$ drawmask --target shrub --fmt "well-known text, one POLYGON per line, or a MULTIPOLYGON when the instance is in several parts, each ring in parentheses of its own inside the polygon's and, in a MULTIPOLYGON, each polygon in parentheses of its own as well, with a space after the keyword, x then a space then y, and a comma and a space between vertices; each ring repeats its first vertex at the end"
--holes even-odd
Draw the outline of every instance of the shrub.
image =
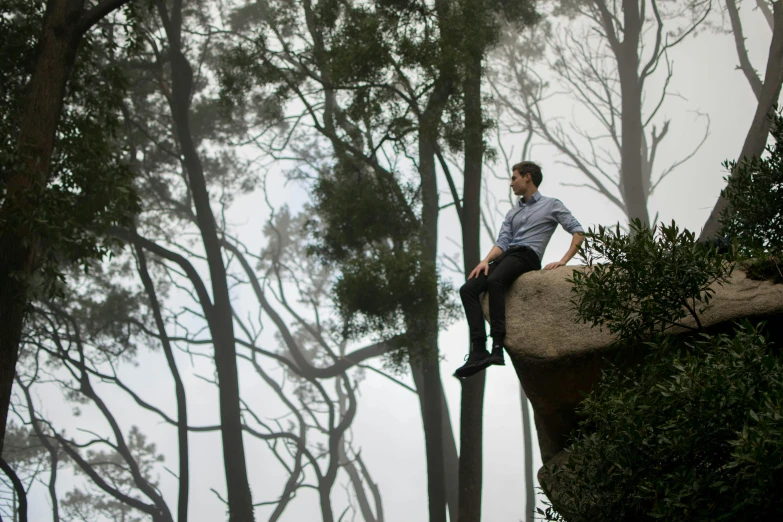
POLYGON ((743 258, 743 264, 751 277, 783 282, 783 271, 781 267, 783 259, 783 117, 775 112, 772 116, 772 127, 771 134, 775 143, 767 147, 768 156, 760 159, 756 158, 738 163, 725 161, 724 166, 734 173, 727 178, 727 185, 722 194, 728 204, 721 213, 720 220, 722 227, 721 235, 731 238, 736 242, 739 252, 743 258))
POLYGON ((783 359, 756 327, 745 321, 733 334, 709 335, 702 332, 698 316, 708 307, 714 285, 724 283, 731 271, 731 254, 724 256, 716 248, 696 243, 694 234, 671 225, 649 228, 635 221, 627 234, 602 228, 589 232, 581 254, 591 269, 572 274, 574 302, 580 321, 606 327, 618 336, 619 345, 644 344, 649 351, 641 365, 628 369, 609 365, 597 386, 578 407, 583 419, 572 437, 567 465, 549 465, 551 500, 560 511, 540 512, 549 520, 585 521, 694 520, 767 520, 783 512, 783 359), (688 315, 695 318, 689 335, 669 336, 670 327, 681 324, 688 315))
POLYGON ((696 242, 695 234, 678 228, 673 221, 669 227, 662 223, 652 229, 635 220, 630 223, 630 234, 623 234, 618 226, 614 231, 600 226, 597 232, 589 229, 580 253, 588 267, 588 271, 575 270, 569 281, 573 283, 573 303, 581 320, 594 326, 605 326, 626 345, 649 339, 652 334, 665 332, 674 326, 694 327, 682 322, 688 316, 693 317, 698 328, 700 314, 708 306, 716 284, 723 284, 732 271, 732 264, 716 249, 696 242))
POLYGON ((686 343, 670 336, 653 345, 643 364, 629 371, 614 367, 606 371, 598 389, 583 402, 579 409, 585 417, 570 449, 569 463, 553 472, 558 497, 551 499, 559 506, 569 506, 562 513, 569 522, 660 519, 665 520, 742 521, 775 519, 773 515, 783 515, 783 362, 753 326, 746 322, 734 335, 700 336, 686 343))

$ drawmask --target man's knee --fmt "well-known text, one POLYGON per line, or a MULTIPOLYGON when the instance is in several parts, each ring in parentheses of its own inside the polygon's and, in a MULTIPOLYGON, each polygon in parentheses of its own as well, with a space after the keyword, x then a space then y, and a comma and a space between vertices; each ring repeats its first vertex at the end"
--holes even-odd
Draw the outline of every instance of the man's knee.
POLYGON ((477 298, 484 290, 483 285, 478 284, 478 280, 474 278, 469 280, 461 286, 459 291, 462 299, 469 298, 477 298))

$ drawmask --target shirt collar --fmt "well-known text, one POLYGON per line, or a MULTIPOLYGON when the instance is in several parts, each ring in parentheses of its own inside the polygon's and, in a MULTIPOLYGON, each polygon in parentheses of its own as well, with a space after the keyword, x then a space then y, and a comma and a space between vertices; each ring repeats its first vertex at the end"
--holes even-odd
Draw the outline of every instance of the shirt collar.
POLYGON ((531 197, 528 203, 524 202, 522 197, 519 198, 519 202, 518 204, 520 207, 524 205, 537 202, 541 197, 541 193, 537 190, 531 197))

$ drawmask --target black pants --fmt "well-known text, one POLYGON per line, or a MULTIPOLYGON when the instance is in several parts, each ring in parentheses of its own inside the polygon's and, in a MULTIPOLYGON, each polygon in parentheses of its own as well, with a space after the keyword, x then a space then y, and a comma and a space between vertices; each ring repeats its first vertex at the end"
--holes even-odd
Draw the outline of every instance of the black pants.
POLYGON ((481 307, 480 296, 485 291, 489 293, 490 324, 490 335, 495 341, 503 342, 506 333, 505 320, 505 291, 518 277, 527 272, 541 269, 540 260, 535 252, 528 247, 511 247, 489 265, 489 272, 487 276, 482 272, 479 276, 468 280, 460 289, 460 294, 469 326, 471 344, 484 344, 486 340, 486 335, 483 312, 481 307))

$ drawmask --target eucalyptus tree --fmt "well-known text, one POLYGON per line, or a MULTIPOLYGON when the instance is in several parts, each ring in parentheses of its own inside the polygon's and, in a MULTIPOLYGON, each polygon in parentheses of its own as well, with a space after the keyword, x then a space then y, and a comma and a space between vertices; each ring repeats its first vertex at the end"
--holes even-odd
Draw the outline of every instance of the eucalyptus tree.
MULTIPOLYGON (((84 279, 81 292, 33 311, 25 341, 18 379, 19 401, 14 410, 34 434, 39 446, 54 447, 85 480, 59 498, 55 488, 57 464, 51 465, 50 496, 55 521, 59 510, 66 516, 90 517, 100 520, 135 520, 145 516, 159 521, 174 520, 174 502, 161 493, 164 456, 156 450, 154 441, 127 420, 145 418, 118 404, 119 395, 124 395, 140 409, 180 432, 193 435, 221 431, 221 425, 185 425, 181 416, 168 414, 160 402, 181 402, 164 400, 159 389, 152 398, 148 383, 139 383, 128 373, 143 349, 152 349, 166 363, 175 383, 178 375, 191 386, 195 377, 182 369, 184 355, 213 359, 198 348, 212 342, 188 330, 188 325, 174 309, 159 305, 167 301, 165 260, 151 258, 148 266, 137 249, 133 256, 117 254, 126 259, 108 272, 84 279), (83 416, 103 418, 104 423, 84 422, 81 436, 67 435, 67 426, 46 416, 44 405, 35 399, 36 394, 51 397, 53 383, 83 416), (134 256, 138 279, 127 288, 127 275, 133 271, 134 256), (178 356, 169 351, 178 347, 187 351, 178 356), (168 333, 174 328, 186 333, 175 336, 168 333)), ((287 475, 278 498, 261 503, 268 506, 270 520, 278 520, 302 488, 314 488, 327 500, 321 504, 324 522, 336 520, 328 498, 340 470, 345 472, 368 521, 383 521, 380 494, 347 435, 356 410, 355 389, 338 367, 334 369, 338 393, 328 393, 320 381, 300 369, 286 353, 264 348, 251 332, 257 326, 237 319, 246 335, 236 341, 246 350, 238 355, 272 391, 263 402, 268 408, 274 396, 295 420, 284 424, 265 415, 249 394, 238 398, 243 407, 243 433, 266 444, 287 475), (283 379, 272 377, 281 366, 286 371, 283 379)), ((188 520, 189 463, 181 460, 175 474, 177 521, 188 520)), ((180 458, 194 442, 176 437, 180 458)), ((319 358, 319 349, 308 349, 307 356, 315 361, 319 358)), ((312 346, 302 335, 297 335, 297 346, 312 346)))
MULTIPOLYGON (((254 190, 257 173, 239 160, 236 151, 220 147, 235 129, 221 119, 210 90, 214 47, 210 44, 220 33, 206 3, 185 5, 175 0, 171 5, 157 4, 157 20, 139 28, 145 34, 147 63, 133 65, 139 87, 126 111, 134 158, 138 157, 139 190, 150 206, 137 218, 137 228, 113 229, 114 234, 134 244, 140 261, 146 252, 166 261, 173 271, 183 273, 190 296, 197 304, 195 319, 206 323, 217 376, 215 381, 219 398, 227 499, 231 520, 252 520, 253 506, 247 474, 247 460, 243 448, 243 432, 276 444, 281 437, 296 441, 295 464, 289 470, 291 477, 271 517, 277 519, 300 487, 304 468, 315 468, 323 520, 333 520, 330 495, 339 471, 354 464, 345 460, 344 436, 356 411, 352 384, 345 372, 354 362, 315 371, 300 354, 301 346, 288 332, 288 325, 272 304, 247 260, 248 256, 240 239, 231 237, 230 226, 225 217, 234 198, 254 190), (288 370, 305 380, 330 414, 321 429, 328 441, 326 454, 310 452, 304 432, 293 438, 288 434, 269 436, 264 429, 251 427, 242 417, 249 415, 259 424, 263 416, 249 408, 238 383, 238 361, 246 361, 290 410, 296 403, 285 398, 284 389, 266 374, 257 358, 265 356, 291 366, 288 370), (232 259, 239 263, 237 269, 246 277, 262 313, 271 315, 294 362, 256 347, 252 328, 239 318, 230 291, 238 276, 228 269, 232 259), (335 400, 317 379, 336 378, 345 410, 344 415, 335 415, 335 400), (183 230, 192 230, 202 247, 194 252, 179 240, 183 230), (206 263, 210 289, 195 265, 206 263), (317 460, 327 457, 329 464, 323 472, 318 472, 317 460), (217 191, 222 195, 216 201, 209 192, 217 191), (251 352, 242 354, 239 347, 251 352)), ((205 339, 183 339, 185 343, 203 344, 205 339)), ((305 431, 304 420, 299 414, 300 428, 305 431)), ((363 495, 363 486, 356 483, 357 489, 363 495)), ((285 309, 299 319, 289 306, 285 309)))
POLYGON ((91 31, 97 23, 130 1, 106 0, 95 2, 58 0, 32 1, 3 0, 0 26, 3 65, 2 70, 2 173, 0 181, 0 321, 4 326, 0 340, 0 449, 2 444, 16 361, 25 313, 33 292, 46 289, 63 261, 78 262, 100 256, 106 252, 94 234, 84 232, 87 228, 98 229, 125 219, 134 207, 129 172, 117 161, 119 153, 110 135, 116 125, 117 95, 122 89, 122 78, 116 69, 96 69, 90 50, 105 39, 91 31))
POLYGON ((279 112, 279 127, 250 125, 250 133, 266 152, 298 161, 294 174, 315 184, 314 255, 341 268, 335 287, 346 338, 404 336, 396 360, 409 364, 420 396, 427 458, 430 520, 444 520, 447 502, 452 519, 470 520, 480 518, 482 377, 465 384, 459 471, 439 374, 437 336, 440 323, 454 307, 449 302, 448 287, 437 281, 438 164, 463 227, 465 265, 479 261, 478 243, 481 167, 488 121, 482 110, 482 60, 494 42, 499 14, 517 22, 531 20, 533 12, 528 3, 481 2, 341 3, 304 1, 296 4, 277 3, 241 5, 234 16, 237 45, 228 52, 223 83, 227 100, 239 106, 247 102, 249 92, 274 92, 289 105, 279 112), (444 158, 445 149, 466 153, 462 196, 444 158))
MULTIPOLYGON (((757 0, 755 3, 762 14, 772 32, 763 80, 754 68, 747 51, 738 2, 734 0, 725 0, 726 11, 728 15, 738 57, 740 69, 746 78, 757 100, 757 105, 754 116, 738 157, 738 164, 760 158, 765 149, 769 134, 772 115, 778 101, 783 83, 783 5, 782 1, 757 0)), ((710 238, 716 235, 720 227, 719 217, 726 207, 726 199, 721 195, 702 229, 700 239, 710 238)))
MULTIPOLYGON (((254 507, 249 496, 246 456, 234 442, 243 442, 243 434, 266 443, 288 475, 281 497, 263 503, 271 508, 270 520, 278 519, 299 490, 317 489, 324 521, 334 520, 330 495, 343 471, 348 475, 366 520, 383 520, 380 493, 350 442, 349 429, 356 411, 355 380, 345 373, 355 364, 386 349, 377 343, 356 354, 320 347, 309 354, 311 358, 325 350, 331 365, 317 368, 302 354, 304 341, 290 332, 287 320, 317 332, 297 307, 268 298, 265 278, 260 282, 247 260, 252 257, 238 239, 229 237, 230 224, 215 217, 213 192, 219 193, 217 214, 224 217, 234 199, 253 190, 256 175, 230 151, 217 147, 232 130, 217 115, 215 99, 209 96, 211 41, 215 36, 206 4, 157 3, 157 17, 147 14, 137 16, 129 33, 137 46, 130 57, 103 51, 92 56, 104 71, 125 70, 130 96, 101 107, 113 117, 104 129, 116 131, 109 137, 124 144, 121 173, 136 175, 134 188, 141 198, 134 221, 118 221, 108 232, 134 246, 131 252, 114 251, 116 262, 106 268, 90 264, 91 276, 71 277, 84 285, 83 293, 54 283, 56 299, 37 302, 26 337, 27 362, 18 377, 22 414, 42 443, 65 452, 70 462, 87 477, 88 491, 75 490, 63 502, 52 501, 54 519, 59 505, 75 516, 145 514, 156 520, 186 520, 190 494, 189 432, 214 431, 222 435, 230 519, 252 520, 254 507), (139 431, 125 426, 126 413, 113 409, 99 388, 108 385, 177 430, 178 457, 176 510, 158 490, 155 478, 134 448, 148 447, 139 431), (213 361, 222 419, 215 426, 191 426, 188 421, 185 378, 177 363, 177 347, 197 357, 194 347, 209 347, 200 354, 213 361), (25 391, 46 385, 50 378, 73 400, 91 408, 108 425, 108 432, 94 431, 92 440, 68 436, 25 391), (139 345, 160 347, 171 375, 176 413, 172 416, 122 377, 139 345), (258 298, 258 307, 275 320, 287 350, 282 354, 261 347, 255 333, 261 325, 240 320, 228 290, 237 281, 229 266, 231 260, 241 260, 238 271, 258 298), (260 406, 250 406, 237 383, 237 361, 247 365, 299 422, 286 426, 270 424, 260 406), (286 368, 287 376, 280 384, 271 375, 262 358, 286 368), (179 309, 168 302, 166 289, 191 302, 179 309), (82 453, 81 445, 104 448, 101 454, 82 453), (329 394, 323 379, 333 379, 337 390, 329 394), (207 331, 187 334, 195 321, 207 331), (187 333, 179 338, 170 334, 172 327, 187 333), (293 391, 283 385, 294 380, 298 383, 293 391)), ((94 160, 115 165, 99 137, 89 134, 94 160)), ((117 38, 125 23, 104 24, 102 35, 117 38)), ((77 174, 96 165, 64 162, 67 167, 78 166, 77 174)), ((91 107, 79 99, 73 112, 91 107)), ((96 91, 78 91, 86 97, 96 91)))
POLYGON ((269 3, 263 11, 251 3, 235 15, 237 31, 250 20, 258 22, 261 28, 251 42, 241 43, 229 56, 230 72, 224 76, 225 91, 236 100, 255 82, 276 90, 282 97, 295 100, 308 124, 307 132, 298 125, 293 145, 307 156, 305 176, 314 177, 318 226, 314 252, 326 262, 339 264, 342 273, 334 285, 346 338, 359 338, 373 332, 383 337, 402 336, 407 351, 397 353, 410 359, 421 402, 427 460, 430 520, 445 520, 446 496, 444 470, 442 414, 443 405, 439 371, 437 338, 439 314, 445 295, 436 272, 438 199, 435 163, 441 120, 454 87, 454 68, 445 57, 451 48, 437 37, 455 33, 444 31, 452 6, 442 0, 432 6, 404 5, 357 5, 306 1, 297 4, 269 3), (405 165, 397 164, 407 156, 412 159, 405 165))
POLYGON ((671 119, 658 114, 670 96, 669 88, 674 71, 668 52, 698 30, 712 10, 712 0, 689 0, 685 2, 662 2, 658 0, 625 0, 618 2, 589 0, 558 2, 550 12, 550 21, 525 34, 511 31, 497 56, 495 92, 513 129, 533 128, 536 134, 566 158, 565 163, 578 171, 587 181, 576 185, 598 193, 632 219, 649 222, 648 198, 663 180, 694 155, 705 141, 709 132, 709 119, 702 139, 690 152, 664 168, 656 168, 656 159, 662 142, 669 135, 671 119), (567 96, 559 97, 575 104, 574 118, 566 125, 552 117, 546 102, 561 93, 549 89, 551 79, 537 70, 536 64, 545 65, 554 75, 554 80, 567 96))

